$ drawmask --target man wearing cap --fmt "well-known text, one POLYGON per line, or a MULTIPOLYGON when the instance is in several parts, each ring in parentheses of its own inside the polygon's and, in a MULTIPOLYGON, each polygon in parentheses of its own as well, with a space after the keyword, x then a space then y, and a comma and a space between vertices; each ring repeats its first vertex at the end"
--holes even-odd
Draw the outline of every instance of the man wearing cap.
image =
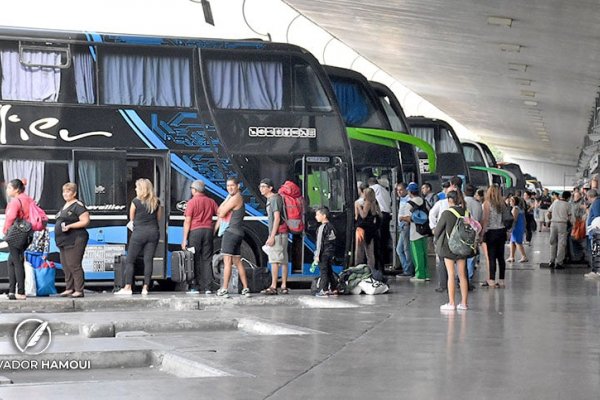
POLYGON ((183 235, 181 246, 183 250, 190 248, 194 248, 194 281, 188 293, 195 294, 202 292, 210 295, 210 284, 213 279, 211 264, 211 260, 213 252, 213 217, 217 215, 218 206, 216 202, 205 195, 205 183, 201 180, 196 180, 191 185, 192 198, 187 202, 184 214, 183 235))
POLYGON ((261 194, 267 199, 266 207, 268 219, 268 225, 269 235, 265 244, 267 250, 268 261, 271 265, 272 281, 271 286, 264 291, 265 294, 272 295, 277 295, 277 288, 279 268, 281 264, 282 270, 281 294, 288 294, 287 284, 288 268, 288 241, 287 226, 283 220, 284 212, 284 205, 283 200, 279 194, 274 191, 274 185, 271 179, 265 178, 260 181, 259 190, 261 194))

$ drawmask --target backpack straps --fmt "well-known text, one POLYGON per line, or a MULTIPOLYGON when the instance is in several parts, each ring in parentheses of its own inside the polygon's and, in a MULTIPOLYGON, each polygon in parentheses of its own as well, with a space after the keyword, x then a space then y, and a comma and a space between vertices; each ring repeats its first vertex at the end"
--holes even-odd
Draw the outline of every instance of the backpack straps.
POLYGON ((468 210, 465 210, 465 212, 464 216, 462 216, 454 209, 450 207, 447 210, 451 212, 457 219, 463 218, 467 218, 470 216, 468 210))

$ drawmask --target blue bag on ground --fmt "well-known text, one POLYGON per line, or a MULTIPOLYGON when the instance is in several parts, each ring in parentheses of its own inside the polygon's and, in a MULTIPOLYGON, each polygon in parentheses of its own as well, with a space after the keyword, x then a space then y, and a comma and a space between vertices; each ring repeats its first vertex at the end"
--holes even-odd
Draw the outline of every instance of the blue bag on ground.
POLYGON ((35 268, 35 277, 37 289, 37 296, 47 296, 52 295, 57 293, 55 285, 55 280, 56 270, 53 262, 44 262, 39 268, 35 268))

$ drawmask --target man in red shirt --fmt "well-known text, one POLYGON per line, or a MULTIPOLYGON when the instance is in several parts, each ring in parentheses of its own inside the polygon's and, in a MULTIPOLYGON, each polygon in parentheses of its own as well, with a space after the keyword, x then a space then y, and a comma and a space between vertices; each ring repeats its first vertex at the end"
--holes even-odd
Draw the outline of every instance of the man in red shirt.
POLYGON ((194 280, 188 293, 195 294, 202 292, 206 294, 210 294, 210 284, 213 278, 212 272, 211 261, 213 253, 213 218, 217 213, 218 206, 216 202, 204 194, 205 188, 204 182, 200 180, 196 180, 191 185, 192 198, 187 203, 184 215, 185 217, 183 228, 182 249, 194 248, 194 280))

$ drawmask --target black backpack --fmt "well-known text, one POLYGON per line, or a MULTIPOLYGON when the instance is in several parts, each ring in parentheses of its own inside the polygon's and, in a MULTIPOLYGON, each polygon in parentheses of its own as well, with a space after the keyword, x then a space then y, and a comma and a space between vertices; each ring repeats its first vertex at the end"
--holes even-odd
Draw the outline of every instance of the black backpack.
POLYGON ((426 201, 423 201, 423 204, 419 206, 413 201, 409 200, 408 202, 412 207, 413 217, 411 218, 412 222, 415 226, 417 233, 423 236, 433 236, 432 230, 429 225, 428 213, 428 209, 426 201), (418 214, 420 218, 414 218, 418 214), (422 219, 425 221, 421 223, 422 219), (419 223, 415 221, 416 219, 419 223))

